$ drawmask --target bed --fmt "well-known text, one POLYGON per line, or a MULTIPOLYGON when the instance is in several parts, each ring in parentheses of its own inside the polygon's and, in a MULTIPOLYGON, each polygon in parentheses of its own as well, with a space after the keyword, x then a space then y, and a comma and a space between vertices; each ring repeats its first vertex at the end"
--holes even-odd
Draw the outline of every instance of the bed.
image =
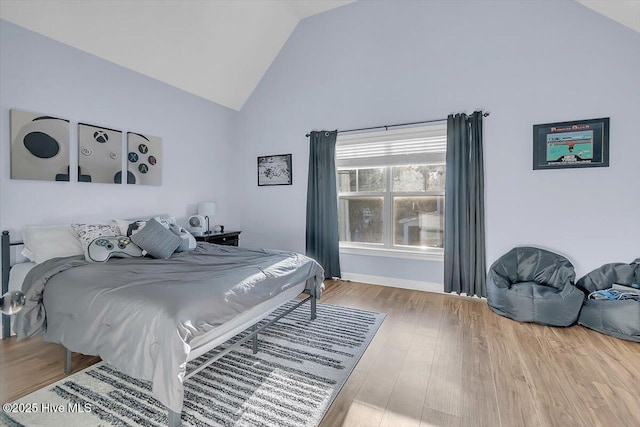
MULTIPOLYGON (((241 332, 251 329, 234 347, 251 339, 256 352, 259 332, 281 316, 258 329, 255 325, 285 303, 304 292, 308 295, 284 315, 307 301, 311 301, 311 319, 315 318, 315 301, 322 291, 323 269, 313 260, 297 253, 260 249, 248 249, 199 243, 194 251, 175 254, 168 259, 133 258, 113 259, 105 263, 88 263, 81 255, 51 259, 28 268, 14 269, 21 274, 28 270, 22 286, 27 302, 15 318, 14 327, 19 339, 38 333, 48 341, 62 344, 67 350, 65 370, 70 373, 70 352, 97 355, 120 371, 137 378, 151 380, 154 394, 168 409, 170 426, 179 426, 183 400, 183 382, 196 372, 186 372, 187 362, 201 356, 241 332)), ((10 235, 3 231, 3 292, 8 288, 10 235)), ((227 347, 207 363, 198 367, 198 372, 233 349, 227 347)), ((6 317, 3 321, 3 336, 7 331, 6 317)))

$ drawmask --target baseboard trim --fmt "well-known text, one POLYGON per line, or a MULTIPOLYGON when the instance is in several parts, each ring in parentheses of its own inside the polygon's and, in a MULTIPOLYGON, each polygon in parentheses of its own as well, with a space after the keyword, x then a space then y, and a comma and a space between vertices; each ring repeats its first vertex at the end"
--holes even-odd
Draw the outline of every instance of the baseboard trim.
POLYGON ((390 277, 378 276, 344 272, 342 275, 342 279, 347 280, 375 285, 379 285, 406 289, 440 293, 444 293, 444 288, 443 284, 436 283, 394 278, 390 277))

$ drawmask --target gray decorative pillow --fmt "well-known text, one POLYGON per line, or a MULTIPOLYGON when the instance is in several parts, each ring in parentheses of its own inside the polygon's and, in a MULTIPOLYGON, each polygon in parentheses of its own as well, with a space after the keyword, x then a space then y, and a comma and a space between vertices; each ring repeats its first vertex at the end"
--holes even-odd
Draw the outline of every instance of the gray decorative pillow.
POLYGON ((155 258, 164 259, 168 259, 181 244, 181 239, 154 219, 150 219, 142 229, 131 236, 131 241, 155 258))

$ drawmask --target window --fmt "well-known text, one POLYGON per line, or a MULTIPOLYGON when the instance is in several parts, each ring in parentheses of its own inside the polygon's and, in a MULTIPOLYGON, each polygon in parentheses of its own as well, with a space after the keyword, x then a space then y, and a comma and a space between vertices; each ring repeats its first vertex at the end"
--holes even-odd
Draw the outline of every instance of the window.
POLYGON ((444 239, 445 158, 446 142, 446 124, 440 124, 422 127, 353 135, 338 136, 336 154, 339 220, 339 235, 341 248, 356 248, 361 250, 384 251, 399 253, 409 252, 441 255, 444 239))

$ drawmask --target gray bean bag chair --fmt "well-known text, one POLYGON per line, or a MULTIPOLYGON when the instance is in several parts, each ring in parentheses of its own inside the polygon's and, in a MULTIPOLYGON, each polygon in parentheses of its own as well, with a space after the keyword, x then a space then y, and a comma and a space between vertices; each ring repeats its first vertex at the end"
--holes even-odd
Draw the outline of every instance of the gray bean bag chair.
MULTIPOLYGON (((581 325, 599 332, 619 338, 636 342, 640 342, 640 302, 633 300, 600 300, 586 299, 578 321, 581 325)), ((615 283, 625 285, 640 284, 640 257, 630 264, 617 263, 607 264, 591 272, 579 280, 576 285, 587 296, 592 292, 609 288, 615 283)))
POLYGON ((522 322, 532 322, 552 326, 569 326, 576 322, 584 297, 583 293, 574 286, 575 272, 572 263, 564 257, 549 251, 532 247, 516 247, 500 258, 490 267, 487 279, 487 297, 489 307, 497 314, 522 322))

